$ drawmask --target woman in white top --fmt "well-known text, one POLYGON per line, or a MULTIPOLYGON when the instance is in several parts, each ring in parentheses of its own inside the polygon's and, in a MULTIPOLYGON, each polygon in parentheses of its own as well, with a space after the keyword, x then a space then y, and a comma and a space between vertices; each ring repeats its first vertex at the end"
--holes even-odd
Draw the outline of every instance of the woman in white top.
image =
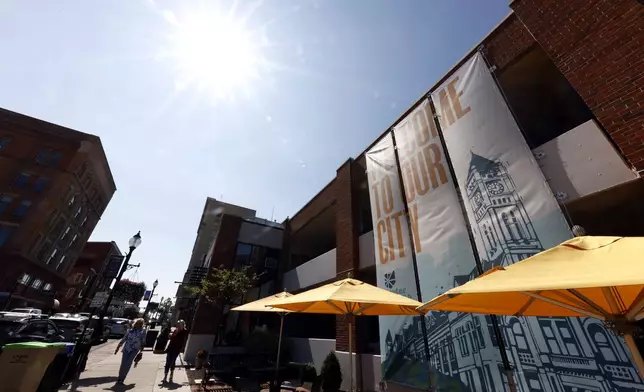
POLYGON ((144 320, 140 318, 135 320, 133 326, 124 336, 118 344, 114 354, 116 355, 121 347, 123 347, 122 354, 122 358, 118 378, 116 384, 119 385, 123 385, 125 379, 134 361, 138 354, 142 353, 145 343, 146 332, 144 328, 144 320))

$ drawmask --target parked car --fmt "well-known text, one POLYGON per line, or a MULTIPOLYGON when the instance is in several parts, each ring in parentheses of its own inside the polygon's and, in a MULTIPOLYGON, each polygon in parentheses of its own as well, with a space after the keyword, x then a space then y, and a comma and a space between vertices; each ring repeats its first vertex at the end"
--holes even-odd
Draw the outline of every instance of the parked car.
POLYGON ((64 336, 63 331, 52 322, 48 320, 32 319, 26 318, 24 319, 2 319, 0 322, 0 345, 11 343, 34 341, 51 343, 58 342, 63 342, 67 341, 64 336))
POLYGON ((11 310, 7 312, 0 312, 0 318, 7 319, 20 320, 26 318, 39 318, 42 316, 42 312, 40 309, 32 308, 17 308, 11 310))
POLYGON ((72 314, 70 313, 56 313, 50 317, 55 318, 68 318, 72 317, 72 314))
POLYGON ((129 326, 130 320, 123 318, 111 318, 109 324, 111 328, 110 337, 115 337, 119 338, 124 337, 128 330, 129 330, 129 326))

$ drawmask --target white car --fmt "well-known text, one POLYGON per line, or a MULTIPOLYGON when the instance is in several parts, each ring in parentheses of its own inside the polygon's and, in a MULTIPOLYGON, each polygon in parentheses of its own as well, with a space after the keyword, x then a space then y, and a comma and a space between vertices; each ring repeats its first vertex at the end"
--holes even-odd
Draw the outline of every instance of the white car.
POLYGON ((113 318, 109 320, 109 325, 111 329, 110 334, 111 337, 118 337, 118 338, 122 337, 126 334, 130 327, 129 322, 130 324, 130 319, 120 318, 113 318))
POLYGON ((10 320, 19 320, 31 318, 39 318, 42 316, 42 312, 40 309, 30 308, 18 308, 10 310, 9 312, 0 312, 0 318, 10 320))

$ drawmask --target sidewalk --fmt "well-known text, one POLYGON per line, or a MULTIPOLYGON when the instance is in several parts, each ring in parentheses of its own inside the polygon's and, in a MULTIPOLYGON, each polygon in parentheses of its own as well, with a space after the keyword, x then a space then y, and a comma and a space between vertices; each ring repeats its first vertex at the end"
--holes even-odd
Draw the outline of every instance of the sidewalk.
MULTIPOLYGON (((114 355, 114 351, 119 340, 114 340, 109 343, 92 351, 89 356, 85 371, 81 373, 80 379, 69 384, 59 391, 75 391, 80 392, 103 391, 107 390, 116 391, 150 392, 167 391, 187 392, 191 390, 185 370, 178 366, 174 374, 174 382, 170 384, 162 384, 165 360, 165 355, 152 353, 151 349, 144 350, 143 357, 137 367, 131 369, 125 381, 125 386, 115 386, 121 359, 121 353, 114 355)), ((177 359, 177 365, 181 364, 180 359, 177 359)))

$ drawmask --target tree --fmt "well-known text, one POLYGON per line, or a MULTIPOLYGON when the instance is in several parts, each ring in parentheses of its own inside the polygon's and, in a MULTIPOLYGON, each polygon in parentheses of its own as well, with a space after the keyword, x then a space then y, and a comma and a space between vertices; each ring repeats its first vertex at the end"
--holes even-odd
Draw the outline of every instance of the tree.
POLYGON ((158 321, 162 323, 166 321, 168 316, 172 311, 173 305, 172 298, 168 298, 159 304, 158 311, 158 321))
MULTIPOLYGON (((185 288, 189 293, 196 294, 200 301, 203 300, 223 310, 226 305, 230 305, 236 300, 241 300, 246 292, 251 288, 257 279, 257 277, 247 265, 239 269, 228 269, 221 266, 212 268, 205 280, 198 286, 189 286, 185 288)), ((224 330, 220 329, 217 333, 216 341, 223 341, 224 330)), ((228 314, 226 314, 223 319, 220 328, 226 325, 228 314)))
POLYGON ((338 392, 340 389, 343 380, 340 364, 335 352, 331 351, 324 360, 321 371, 322 387, 323 392, 338 392))
POLYGON ((223 266, 213 268, 209 274, 209 278, 205 279, 199 286, 187 286, 186 289, 189 293, 195 294, 199 297, 221 308, 226 305, 230 304, 235 300, 244 295, 253 285, 257 278, 255 274, 251 272, 250 267, 242 267, 240 270, 224 268, 223 266))

